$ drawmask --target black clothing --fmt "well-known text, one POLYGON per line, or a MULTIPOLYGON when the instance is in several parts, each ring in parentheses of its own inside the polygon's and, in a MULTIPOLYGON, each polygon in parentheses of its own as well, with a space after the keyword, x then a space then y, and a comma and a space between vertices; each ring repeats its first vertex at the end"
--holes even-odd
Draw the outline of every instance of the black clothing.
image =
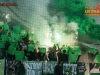
POLYGON ((28 34, 27 33, 26 36, 23 36, 22 39, 27 46, 29 39, 28 34))
POLYGON ((69 55, 68 57, 68 55, 63 53, 61 56, 61 61, 67 61, 68 62, 69 55))
POLYGON ((58 58, 58 61, 61 61, 62 59, 62 53, 61 52, 57 54, 58 58))
POLYGON ((49 60, 50 61, 54 61, 53 54, 52 52, 48 54, 50 55, 48 56, 49 60))
POLYGON ((55 75, 63 75, 63 67, 58 65, 56 65, 54 71, 55 75))

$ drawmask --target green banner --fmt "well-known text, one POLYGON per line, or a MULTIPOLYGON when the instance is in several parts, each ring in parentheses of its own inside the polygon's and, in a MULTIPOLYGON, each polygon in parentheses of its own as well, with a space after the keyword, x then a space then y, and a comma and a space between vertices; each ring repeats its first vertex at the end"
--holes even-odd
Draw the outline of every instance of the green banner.
POLYGON ((0 60, 0 75, 4 75, 4 69, 5 61, 4 60, 0 60))
POLYGON ((50 61, 48 62, 44 62, 43 65, 43 73, 46 74, 54 74, 54 69, 57 64, 58 63, 54 61, 50 61))
POLYGON ((26 71, 25 75, 42 75, 42 63, 44 62, 40 61, 39 62, 33 61, 23 61, 24 66, 26 71))
POLYGON ((63 74, 66 75, 77 75, 77 64, 73 64, 72 62, 72 64, 68 63, 63 63, 63 74))

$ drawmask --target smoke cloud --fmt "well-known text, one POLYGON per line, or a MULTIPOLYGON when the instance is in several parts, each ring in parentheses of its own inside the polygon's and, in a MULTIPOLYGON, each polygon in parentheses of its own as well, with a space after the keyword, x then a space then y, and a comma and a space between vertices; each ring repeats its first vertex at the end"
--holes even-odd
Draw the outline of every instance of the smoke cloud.
POLYGON ((30 31, 31 33, 32 31, 35 35, 35 40, 38 41, 39 41, 40 45, 54 46, 52 45, 55 44, 59 44, 60 46, 65 45, 74 46, 76 42, 77 39, 75 38, 77 37, 76 33, 78 33, 77 31, 78 27, 77 23, 73 22, 70 22, 69 24, 68 19, 65 15, 64 12, 56 12, 56 9, 50 8, 48 7, 50 3, 50 0, 43 0, 45 1, 39 0, 35 0, 34 2, 33 9, 34 11, 31 17, 29 18, 32 18, 33 25, 30 27, 32 27, 30 31))

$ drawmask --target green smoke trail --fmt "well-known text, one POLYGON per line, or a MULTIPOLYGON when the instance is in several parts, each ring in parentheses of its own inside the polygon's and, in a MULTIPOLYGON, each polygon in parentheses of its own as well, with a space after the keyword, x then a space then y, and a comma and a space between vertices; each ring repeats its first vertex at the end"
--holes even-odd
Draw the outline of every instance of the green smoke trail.
POLYGON ((91 38, 95 39, 100 40, 100 32, 99 28, 100 30, 100 25, 95 23, 97 22, 95 20, 90 18, 87 16, 86 17, 84 10, 85 12, 85 8, 86 4, 85 1, 81 0, 52 0, 51 5, 53 6, 53 10, 54 9, 58 12, 64 12, 66 17, 68 18, 69 22, 77 22, 78 23, 78 27, 79 27, 78 31, 80 35, 85 35, 83 36, 87 35, 91 38))

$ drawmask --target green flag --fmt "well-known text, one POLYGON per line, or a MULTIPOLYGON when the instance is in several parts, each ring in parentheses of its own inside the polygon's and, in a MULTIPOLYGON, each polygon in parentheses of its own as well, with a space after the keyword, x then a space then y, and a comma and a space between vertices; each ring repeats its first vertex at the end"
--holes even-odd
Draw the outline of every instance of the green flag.
POLYGON ((26 30, 21 30, 20 34, 22 35, 20 36, 25 36, 26 34, 26 30))
POLYGON ((99 54, 95 56, 94 62, 96 63, 100 63, 100 54, 99 54))
POLYGON ((19 40, 19 34, 17 34, 13 32, 12 35, 12 36, 15 40, 19 40))
POLYGON ((97 49, 93 48, 90 48, 92 49, 88 50, 89 53, 96 54, 98 52, 97 49))
POLYGON ((24 58, 24 51, 16 51, 15 56, 15 60, 23 60, 24 58))
POLYGON ((69 57, 69 62, 76 62, 78 57, 76 54, 70 54, 69 57))
POLYGON ((13 26, 13 31, 18 34, 20 31, 20 26, 13 26))
POLYGON ((65 46, 61 49, 63 50, 61 51, 66 50, 67 55, 68 54, 68 50, 67 46, 65 46))
POLYGON ((34 49, 35 45, 33 44, 29 44, 28 47, 28 51, 30 51, 34 52, 34 49))
POLYGON ((16 50, 16 48, 12 46, 9 46, 7 53, 13 55, 15 54, 16 50))
POLYGON ((5 46, 4 41, 0 40, 0 48, 5 48, 5 46))
POLYGON ((15 47, 19 46, 18 45, 18 42, 10 42, 10 46, 15 47))
POLYGON ((40 48, 40 52, 45 53, 46 53, 46 48, 40 48))
POLYGON ((9 37, 9 42, 15 42, 15 39, 13 37, 9 37))
POLYGON ((2 27, 3 30, 9 30, 9 28, 8 24, 3 24, 2 27))
POLYGON ((74 54, 79 55, 83 54, 82 53, 80 49, 79 50, 79 46, 74 46, 74 54))
POLYGON ((33 33, 30 33, 29 36, 29 40, 34 40, 35 36, 33 33))
POLYGON ((69 55, 72 54, 72 49, 69 45, 67 48, 68 49, 68 53, 69 55))
POLYGON ((2 42, 3 41, 8 41, 9 39, 10 38, 6 35, 1 35, 2 42))

